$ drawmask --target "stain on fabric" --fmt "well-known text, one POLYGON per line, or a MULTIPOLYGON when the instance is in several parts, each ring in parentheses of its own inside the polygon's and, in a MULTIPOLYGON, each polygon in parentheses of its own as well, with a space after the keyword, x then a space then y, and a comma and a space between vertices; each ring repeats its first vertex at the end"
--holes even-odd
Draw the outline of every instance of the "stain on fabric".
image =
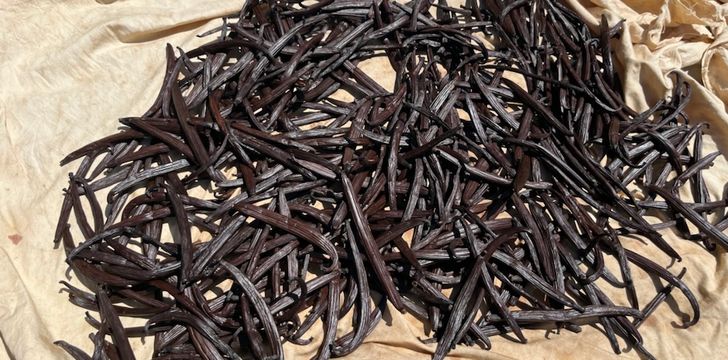
POLYGON ((23 237, 19 234, 12 234, 14 235, 9 235, 8 238, 14 245, 16 245, 20 243, 21 240, 22 242, 23 237))

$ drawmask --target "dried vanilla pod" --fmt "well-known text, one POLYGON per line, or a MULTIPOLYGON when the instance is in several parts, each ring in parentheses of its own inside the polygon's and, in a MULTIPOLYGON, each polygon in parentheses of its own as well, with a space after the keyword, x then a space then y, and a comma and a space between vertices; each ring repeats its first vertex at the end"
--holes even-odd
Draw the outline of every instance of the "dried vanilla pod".
MULTIPOLYGON (((132 358, 129 337, 154 337, 154 358, 283 358, 283 343, 318 343, 317 359, 351 355, 378 324, 387 303, 422 320, 437 346, 433 358, 442 359, 457 343, 491 348, 489 337, 509 333, 525 344, 524 329, 600 327, 615 351, 620 352, 618 337, 651 358, 637 328, 676 287, 689 300, 694 315, 686 325, 699 321, 699 303, 679 275, 623 245, 622 235, 638 236, 677 261, 681 256, 660 233, 674 225, 686 239, 705 243, 707 247, 728 246, 725 221, 711 222, 709 214, 727 206, 725 199, 712 199, 701 174, 721 155, 701 153, 705 125, 690 122, 683 111, 691 90, 676 71, 672 97, 639 114, 625 104, 608 42, 621 32, 604 21, 599 34, 592 35, 580 19, 558 1, 466 1, 464 6, 418 0, 413 2, 325 0, 316 2, 249 1, 238 15, 226 17, 210 43, 183 53, 167 46, 165 76, 158 97, 142 116, 121 119, 122 130, 70 153, 60 164, 82 160, 69 179, 54 241, 64 246, 70 267, 93 288, 86 291, 63 282, 73 303, 100 314, 86 319, 96 328, 94 357, 132 358), (396 73, 393 89, 361 68, 372 60, 396 73), (636 288, 633 278, 639 271, 665 280, 665 288, 636 288), (324 329, 322 338, 311 339, 305 334, 320 318, 324 329), (148 319, 145 327, 124 327, 125 316, 148 319), (343 334, 337 331, 342 317, 352 315, 351 327, 343 334), (655 294, 649 304, 639 304, 639 293, 655 294), (651 225, 644 216, 655 215, 665 222, 651 225), (689 187, 692 199, 681 198, 679 189, 689 187), (609 296, 620 291, 629 305, 609 296)), ((62 341, 56 343, 77 359, 90 358, 79 349, 62 341)))

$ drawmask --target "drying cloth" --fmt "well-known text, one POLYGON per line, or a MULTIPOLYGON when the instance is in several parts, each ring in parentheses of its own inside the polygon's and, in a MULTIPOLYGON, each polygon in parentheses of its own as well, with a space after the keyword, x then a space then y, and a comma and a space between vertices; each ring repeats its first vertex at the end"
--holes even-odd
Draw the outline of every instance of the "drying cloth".
MULTIPOLYGON (((75 281, 75 275, 66 272, 65 253, 52 247, 53 234, 68 173, 75 170, 77 162, 60 169, 57 162, 77 147, 116 131, 119 117, 139 115, 150 106, 160 88, 165 65, 165 43, 189 50, 211 39, 199 39, 195 35, 221 24, 219 17, 237 12, 243 1, 167 0, 96 0, 4 0, 0 12, 0 234, 0 359, 63 359, 69 357, 51 342, 63 339, 89 352, 93 346, 87 335, 95 330, 83 320, 85 310, 70 304, 57 281, 75 281)), ((685 111, 692 121, 710 123, 705 154, 717 147, 728 154, 728 30, 725 23, 728 6, 715 1, 681 0, 564 0, 596 31, 603 13, 612 26, 624 18, 624 34, 612 42, 628 105, 642 111, 670 93, 672 83, 668 74, 673 69, 684 72, 692 88, 692 100, 685 111)), ((689 268, 684 280, 695 293, 704 311, 700 323, 688 329, 679 328, 691 309, 678 291, 640 328, 647 348, 658 358, 718 359, 728 354, 724 325, 728 323, 728 259, 724 249, 709 253, 701 245, 678 238, 669 230, 664 237, 685 259, 669 268, 677 274, 683 266, 689 268)), ((450 358, 595 359, 639 359, 637 352, 623 345, 624 354, 614 355, 607 339, 598 329, 586 326, 580 334, 539 330, 524 331, 530 343, 523 345, 502 337, 494 337, 492 351, 460 345, 450 353, 450 358)), ((421 342, 426 338, 421 322, 395 311, 387 311, 382 322, 349 359, 429 359, 436 345, 421 342)), ((713 200, 724 198, 724 184, 728 183, 728 165, 722 158, 704 175, 713 200)), ((670 264, 667 258, 637 239, 624 238, 626 247, 639 251, 663 265, 670 264)), ((315 343, 304 347, 285 344, 287 358, 306 359, 315 355, 315 343)), ((132 343, 140 358, 151 358, 152 336, 132 343)), ((636 288, 654 289, 653 281, 635 268, 636 288)), ((370 77, 392 79, 392 75, 378 71, 386 66, 370 65, 370 77)), ((647 303, 655 291, 640 291, 640 303, 647 303)), ((316 340, 322 338, 320 325, 309 332, 316 340)))

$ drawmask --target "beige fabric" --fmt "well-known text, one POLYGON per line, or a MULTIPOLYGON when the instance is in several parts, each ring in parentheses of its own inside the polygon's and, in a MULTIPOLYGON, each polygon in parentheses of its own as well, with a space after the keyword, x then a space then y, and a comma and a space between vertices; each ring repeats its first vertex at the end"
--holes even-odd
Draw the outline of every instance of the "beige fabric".
MULTIPOLYGON (((66 175, 76 164, 60 169, 56 164, 66 154, 81 145, 115 130, 117 118, 144 112, 158 91, 164 66, 164 43, 188 49, 202 42, 193 35, 220 23, 211 19, 238 10, 243 1, 163 0, 92 1, 4 0, 0 10, 0 122, 0 298, 0 359, 39 359, 66 358, 51 342, 61 338, 90 351, 91 343, 86 336, 93 329, 83 321, 84 310, 70 304, 57 282, 65 277, 64 252, 52 248, 51 241, 66 175)), ((710 122, 712 138, 724 152, 728 152, 728 115, 724 109, 728 96, 728 33, 725 21, 728 6, 714 1, 682 0, 567 0, 594 27, 605 9, 611 24, 622 18, 627 19, 623 38, 613 41, 618 65, 622 72, 629 104, 642 110, 670 92, 671 81, 664 75, 672 68, 684 68, 693 87, 693 101, 687 110, 693 121, 710 122)), ((728 254, 722 250, 710 255, 698 245, 676 239, 669 231, 666 235, 686 260, 670 268, 676 274, 683 265, 689 268, 685 280, 701 301, 703 313, 701 323, 687 330, 674 328, 673 323, 681 323, 689 308, 679 293, 641 328, 648 348, 659 358, 723 358, 728 352, 728 343, 723 336, 728 315, 728 254)), ((573 358, 616 359, 606 339, 597 329, 585 328, 581 334, 526 331, 529 343, 526 347, 503 338, 494 338, 491 352, 458 345, 451 358, 499 358, 554 359, 573 358)), ((420 323, 395 311, 390 313, 352 358, 428 359, 435 345, 423 345, 418 339, 425 339, 420 323)), ((713 198, 723 197, 723 184, 728 183, 728 166, 722 158, 706 176, 713 198)), ((310 358, 315 352, 314 347, 285 346, 288 358, 310 358)), ((652 249, 636 240, 625 239, 630 248, 638 248, 664 265, 669 263, 652 249)), ((143 358, 149 358, 151 337, 145 343, 134 343, 143 358)), ((651 286, 651 280, 638 275, 640 285, 651 286)), ((652 293, 642 292, 641 303, 646 304, 652 293)), ((633 349, 621 358, 639 358, 633 349)), ((319 327, 309 334, 320 340, 321 331, 319 327)), ((715 147, 708 138, 706 147, 715 147)))

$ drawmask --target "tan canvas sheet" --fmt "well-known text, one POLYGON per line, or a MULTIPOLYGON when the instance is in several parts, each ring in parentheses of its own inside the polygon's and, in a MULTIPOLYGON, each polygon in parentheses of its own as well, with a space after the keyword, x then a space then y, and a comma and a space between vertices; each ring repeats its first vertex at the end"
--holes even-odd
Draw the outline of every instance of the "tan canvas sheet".
MULTIPOLYGON (((203 42, 194 35, 219 24, 215 18, 238 10, 243 1, 171 0, 82 1, 0 0, 0 221, 0 359, 39 359, 66 358, 51 342, 62 338, 87 350, 92 346, 87 336, 93 329, 83 321, 84 310, 70 304, 58 284, 66 270, 63 251, 53 249, 51 241, 66 176, 76 164, 60 169, 57 162, 76 147, 116 130, 118 117, 141 114, 150 104, 161 84, 165 42, 187 49, 203 42)), ((668 93, 672 83, 665 74, 672 69, 683 69, 693 87, 693 100, 686 110, 694 122, 710 122, 711 137, 706 144, 728 152, 728 117, 725 106, 728 96, 728 32, 725 25, 728 6, 715 1, 683 0, 567 0, 594 27, 605 10, 611 23, 626 19, 624 37, 614 42, 618 67, 622 71, 628 103, 641 111, 668 93)), ((668 232, 666 236, 686 259, 670 269, 676 273, 684 266, 690 268, 684 280, 693 289, 702 304, 703 316, 699 324, 689 329, 677 329, 674 324, 681 323, 689 310, 679 293, 641 328, 648 348, 659 358, 719 359, 728 355, 728 257, 723 249, 713 254, 668 232)), ((596 329, 586 327, 581 334, 528 331, 529 345, 522 345, 497 337, 490 352, 458 345, 451 358, 596 359, 619 358, 613 354, 605 337, 596 329)), ((422 325, 408 317, 393 311, 350 359, 428 359, 435 345, 422 345, 422 325)), ((706 176, 713 198, 724 197, 723 185, 728 181, 728 167, 722 159, 706 176)), ((310 358, 315 349, 285 346, 289 358, 310 358)), ((627 240, 629 248, 638 248, 664 265, 667 260, 636 240, 627 240)), ((151 338, 135 345, 147 359, 151 338)), ((651 280, 638 275, 638 283, 651 287, 651 280)), ((625 352, 622 358, 639 358, 635 351, 625 352)), ((644 305, 652 294, 644 293, 641 300, 644 305)), ((320 329, 310 334, 320 339, 320 329)))

